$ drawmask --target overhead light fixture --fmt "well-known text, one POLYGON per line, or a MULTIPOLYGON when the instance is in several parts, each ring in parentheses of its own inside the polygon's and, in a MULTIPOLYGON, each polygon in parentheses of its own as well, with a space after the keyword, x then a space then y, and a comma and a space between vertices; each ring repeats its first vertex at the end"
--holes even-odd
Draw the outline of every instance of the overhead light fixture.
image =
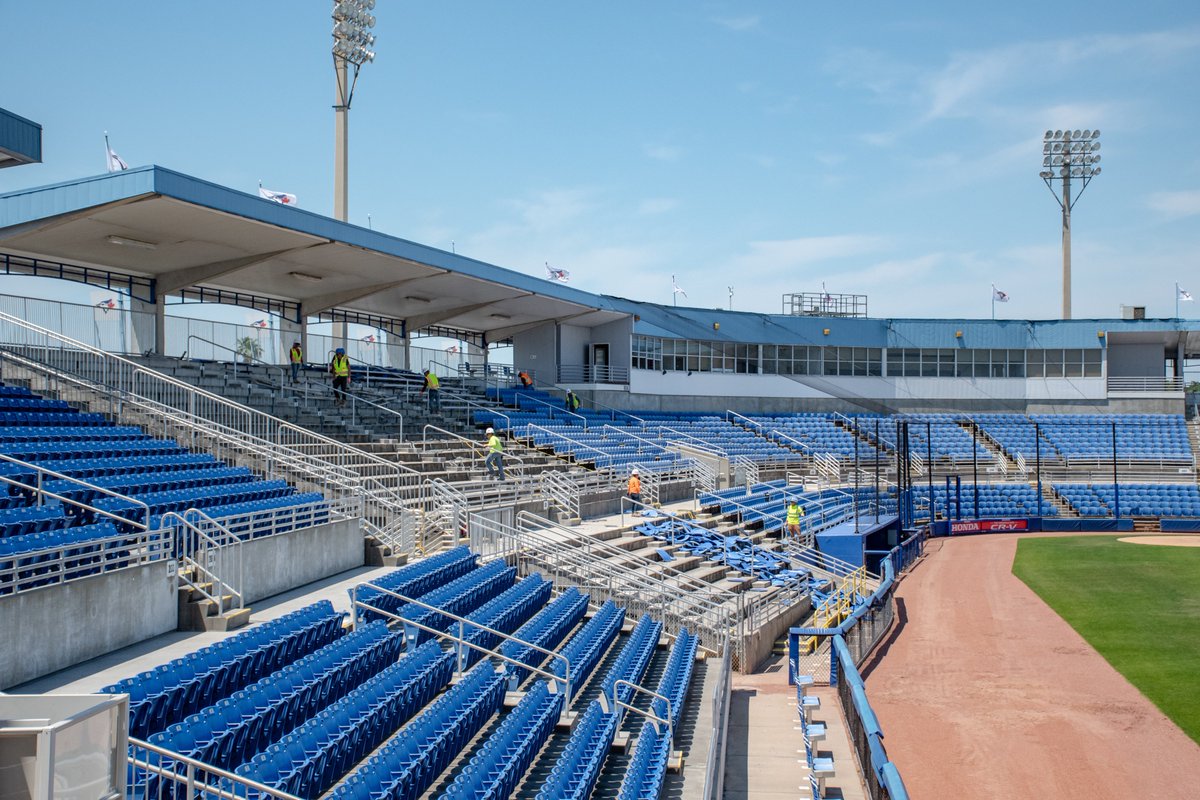
POLYGON ((510 320, 511 316, 506 314, 498 313, 494 313, 489 315, 492 318, 502 320, 510 320))
POLYGON ((430 298, 419 296, 405 296, 404 300, 412 302, 421 303, 427 304, 432 302, 430 298))
POLYGON ((314 283, 322 281, 323 277, 301 272, 293 271, 288 273, 290 276, 302 281, 314 283))
POLYGON ((111 244, 151 250, 157 249, 157 244, 115 235, 110 235, 106 237, 106 241, 111 244))

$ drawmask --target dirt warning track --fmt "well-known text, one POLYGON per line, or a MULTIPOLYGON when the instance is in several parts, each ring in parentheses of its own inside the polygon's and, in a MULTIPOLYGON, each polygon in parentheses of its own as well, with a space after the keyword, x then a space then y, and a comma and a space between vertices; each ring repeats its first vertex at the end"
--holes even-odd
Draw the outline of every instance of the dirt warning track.
POLYGON ((930 540, 925 559, 901 583, 896 594, 902 625, 887 637, 880 653, 866 663, 868 696, 886 736, 885 745, 914 800, 1026 797, 1103 799, 1136 797, 1189 800, 1200 797, 1200 747, 1159 711, 1011 572, 1018 535, 999 534, 930 540))

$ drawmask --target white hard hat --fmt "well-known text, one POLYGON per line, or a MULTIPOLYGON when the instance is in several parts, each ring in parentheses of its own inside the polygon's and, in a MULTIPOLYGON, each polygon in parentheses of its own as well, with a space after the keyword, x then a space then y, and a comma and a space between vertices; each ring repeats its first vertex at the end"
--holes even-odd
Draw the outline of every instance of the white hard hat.
POLYGON ((639 470, 637 468, 633 468, 635 469, 632 469, 632 474, 636 475, 639 474, 639 470))
POLYGON ((486 434, 490 434, 494 433, 494 429, 492 427, 488 427, 486 430, 486 434))

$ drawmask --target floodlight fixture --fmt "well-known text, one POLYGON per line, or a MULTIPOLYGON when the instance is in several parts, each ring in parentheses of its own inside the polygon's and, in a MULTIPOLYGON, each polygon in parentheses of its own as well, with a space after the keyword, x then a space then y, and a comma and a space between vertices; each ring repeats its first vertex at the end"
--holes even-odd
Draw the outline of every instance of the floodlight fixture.
POLYGON ((376 5, 376 0, 333 0, 332 54, 336 78, 335 113, 334 216, 343 221, 348 219, 348 115, 361 66, 374 61, 376 53, 373 49, 376 38, 371 31, 378 21, 372 12, 376 5))
POLYGON ((1062 213, 1063 282, 1062 319, 1071 319, 1071 213, 1075 204, 1092 179, 1102 171, 1097 165, 1100 160, 1100 131, 1096 129, 1047 129, 1044 136, 1042 171, 1038 173, 1058 203, 1062 213), (1072 180, 1083 184, 1072 198, 1072 180), (1061 181, 1061 198, 1053 184, 1054 181, 1061 181))

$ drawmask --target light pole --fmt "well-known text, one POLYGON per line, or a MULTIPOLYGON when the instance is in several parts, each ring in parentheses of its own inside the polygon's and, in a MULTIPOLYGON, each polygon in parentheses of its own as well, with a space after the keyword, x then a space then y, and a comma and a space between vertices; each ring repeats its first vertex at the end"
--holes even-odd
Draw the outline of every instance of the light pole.
POLYGON ((1047 130, 1044 136, 1043 163, 1040 175, 1062 209, 1063 290, 1062 303, 1062 319, 1071 319, 1071 210, 1093 177, 1100 174, 1100 130, 1047 130), (1079 180, 1082 184, 1076 197, 1072 200, 1071 191, 1072 178, 1079 180), (1062 181, 1061 199, 1054 189, 1053 181, 1062 181))
POLYGON ((375 25, 376 19, 370 12, 375 6, 375 0, 335 0, 332 15, 334 22, 332 51, 336 81, 335 106, 334 207, 334 217, 345 222, 348 218, 348 114, 359 72, 363 64, 373 61, 376 54, 371 49, 376 37, 368 31, 375 25))

